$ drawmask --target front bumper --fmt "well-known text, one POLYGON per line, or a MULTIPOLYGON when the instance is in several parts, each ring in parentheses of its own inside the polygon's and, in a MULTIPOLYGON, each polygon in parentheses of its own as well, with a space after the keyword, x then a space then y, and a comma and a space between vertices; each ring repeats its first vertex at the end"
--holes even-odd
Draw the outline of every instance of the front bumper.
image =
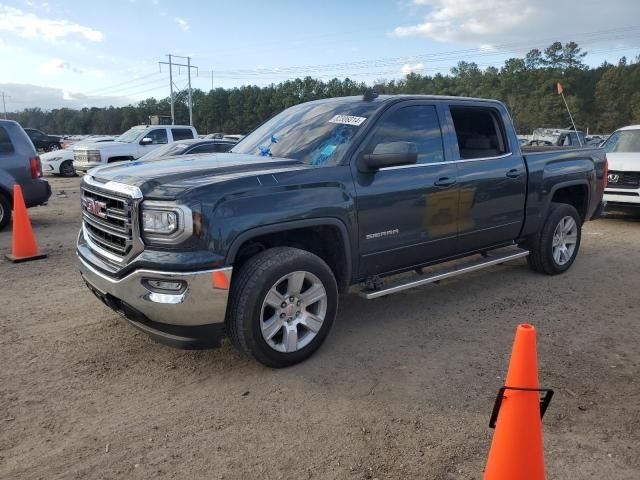
POLYGON ((60 161, 41 161, 43 173, 46 174, 59 174, 60 172, 60 166, 62 162, 62 160, 58 160, 60 161))
POLYGON ((81 162, 74 160, 73 163, 74 169, 78 172, 84 174, 93 168, 105 165, 105 163, 101 162, 81 162))
POLYGON ((604 194, 604 199, 608 205, 619 205, 640 206, 640 188, 636 189, 631 188, 627 189, 620 189, 606 188, 604 194))
POLYGON ((166 272, 141 269, 135 270, 121 279, 112 278, 100 272, 78 254, 80 262, 80 272, 91 291, 104 303, 122 315, 133 325, 151 336, 159 342, 180 348, 204 348, 218 346, 223 333, 232 267, 210 270, 190 272, 166 272), (183 288, 176 292, 154 288, 149 284, 149 280, 182 283, 183 288))

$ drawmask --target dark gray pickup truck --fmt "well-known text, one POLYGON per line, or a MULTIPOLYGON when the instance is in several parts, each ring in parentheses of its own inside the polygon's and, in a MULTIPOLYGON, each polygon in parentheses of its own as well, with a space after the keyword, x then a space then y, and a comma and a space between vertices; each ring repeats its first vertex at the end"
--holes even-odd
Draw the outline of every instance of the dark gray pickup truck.
POLYGON ((522 154, 507 109, 498 101, 465 98, 426 96, 378 96, 369 92, 363 96, 315 101, 288 108, 245 137, 230 153, 180 157, 159 162, 135 162, 99 168, 82 179, 83 226, 76 243, 81 272, 89 288, 108 306, 124 315, 133 325, 165 343, 186 348, 214 347, 225 334, 243 351, 268 366, 282 367, 304 360, 324 342, 336 315, 339 294, 360 283, 362 296, 371 299, 525 256, 533 270, 554 275, 568 270, 578 254, 582 224, 600 213, 607 174, 606 156, 600 148, 522 154), (393 278, 402 271, 416 273, 393 278))

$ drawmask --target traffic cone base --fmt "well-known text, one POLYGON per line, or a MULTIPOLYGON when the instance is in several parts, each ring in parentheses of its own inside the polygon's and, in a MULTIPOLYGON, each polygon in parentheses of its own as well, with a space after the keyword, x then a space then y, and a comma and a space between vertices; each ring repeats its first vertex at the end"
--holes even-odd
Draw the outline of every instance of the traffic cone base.
POLYGON ((6 254, 5 257, 9 260, 14 263, 20 263, 35 260, 46 258, 48 256, 45 254, 37 254, 32 256, 22 257, 17 257, 11 254, 6 254))
POLYGON ((6 255, 6 258, 15 263, 23 262, 45 258, 47 256, 39 252, 26 207, 20 185, 15 184, 13 190, 14 199, 13 206, 13 221, 12 250, 11 254, 6 255))

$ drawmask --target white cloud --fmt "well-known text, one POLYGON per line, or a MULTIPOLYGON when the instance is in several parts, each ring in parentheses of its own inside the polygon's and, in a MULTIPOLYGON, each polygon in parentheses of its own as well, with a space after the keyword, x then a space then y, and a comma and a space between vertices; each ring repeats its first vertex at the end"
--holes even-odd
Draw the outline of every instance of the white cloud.
POLYGON ((29 108, 38 107, 47 110, 60 107, 74 108, 93 107, 120 106, 135 103, 134 99, 124 96, 89 96, 65 89, 45 87, 37 85, 28 84, 6 83, 0 83, 0 91, 5 91, 10 97, 7 101, 7 111, 15 111, 29 108))
MULTIPOLYGON (((616 27, 632 27, 633 19, 640 18, 640 2, 636 0, 615 0, 615 4, 604 8, 601 0, 583 0, 576 9, 576 3, 552 0, 439 0, 413 0, 412 10, 423 11, 423 21, 415 24, 396 27, 393 32, 396 37, 422 37, 442 42, 472 44, 487 50, 495 50, 501 44, 510 42, 522 44, 524 49, 548 45, 556 40, 565 41, 575 40, 579 44, 596 43, 596 38, 587 32, 599 32, 616 27)), ((637 30, 630 33, 610 34, 597 39, 598 44, 637 44, 637 30)))
POLYGON ((104 34, 90 27, 85 26, 65 20, 56 20, 38 17, 34 14, 24 12, 16 8, 0 5, 0 31, 4 31, 14 33, 25 38, 41 38, 48 41, 55 41, 70 36, 82 36, 86 41, 99 42, 104 39, 104 34))
POLYGON ((406 75, 414 72, 418 72, 423 70, 425 66, 424 63, 418 63, 414 64, 404 64, 401 68, 401 74, 406 75))
POLYGON ((182 18, 178 17, 177 16, 174 20, 183 31, 187 31, 190 29, 190 25, 188 21, 182 18))
POLYGON ((53 58, 40 66, 39 71, 40 74, 48 76, 57 74, 62 72, 67 71, 86 76, 93 77, 103 77, 106 73, 99 69, 90 69, 80 68, 73 66, 59 58, 53 58))

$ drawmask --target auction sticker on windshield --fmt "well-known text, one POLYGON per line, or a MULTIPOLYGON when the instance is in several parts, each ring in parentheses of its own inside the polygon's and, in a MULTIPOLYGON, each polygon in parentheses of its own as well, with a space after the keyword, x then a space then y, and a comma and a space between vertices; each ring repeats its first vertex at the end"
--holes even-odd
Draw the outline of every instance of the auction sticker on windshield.
POLYGON ((344 115, 336 115, 328 122, 332 123, 350 125, 359 126, 367 119, 364 117, 344 115))

